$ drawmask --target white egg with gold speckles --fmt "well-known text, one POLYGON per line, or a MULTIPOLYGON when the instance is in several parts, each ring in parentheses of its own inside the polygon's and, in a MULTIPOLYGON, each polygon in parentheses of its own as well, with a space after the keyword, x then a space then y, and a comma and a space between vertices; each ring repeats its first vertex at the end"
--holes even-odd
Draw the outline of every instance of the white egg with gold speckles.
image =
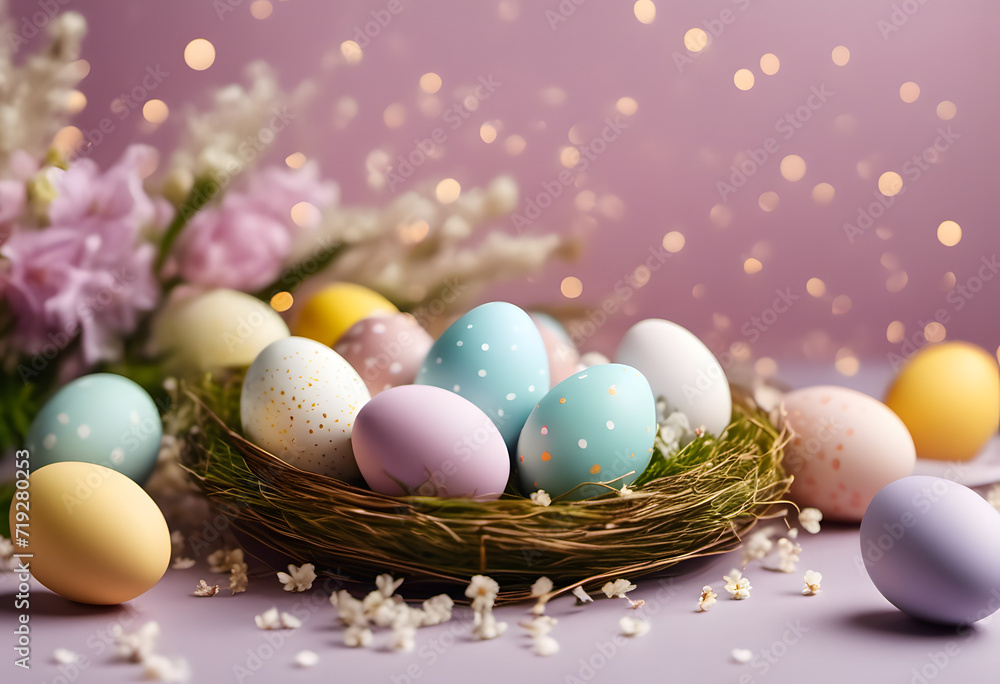
POLYGON ((348 362, 327 346, 306 338, 291 337, 275 341, 260 352, 247 371, 241 393, 240 413, 244 434, 250 440, 296 468, 355 483, 361 479, 351 446, 351 434, 357 412, 370 400, 370 394, 364 382, 348 362))

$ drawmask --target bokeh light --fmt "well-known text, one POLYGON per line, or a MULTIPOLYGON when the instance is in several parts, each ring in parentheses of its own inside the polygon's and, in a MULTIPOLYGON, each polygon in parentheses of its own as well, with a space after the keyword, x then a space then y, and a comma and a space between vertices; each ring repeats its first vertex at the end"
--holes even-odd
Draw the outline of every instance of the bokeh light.
POLYGON ((184 50, 184 60, 188 67, 194 70, 201 71, 205 70, 212 66, 216 58, 216 51, 214 45, 206 39, 202 38, 197 38, 189 42, 184 50))
POLYGON ((948 247, 952 247, 958 244, 962 237, 962 230, 959 224, 952 220, 945 220, 938 225, 937 232, 937 237, 941 244, 948 247))
POLYGON ((577 298, 582 294, 583 288, 583 284, 581 280, 574 276, 568 276, 563 279, 560 285, 560 291, 564 297, 571 299, 577 298))
POLYGON ((448 204, 457 200, 461 193, 461 186, 459 182, 452 178, 447 178, 440 181, 435 188, 435 195, 439 202, 443 204, 448 204))
POLYGON ((733 79, 736 86, 739 90, 746 91, 750 90, 754 86, 755 78, 753 74, 749 69, 742 68, 735 72, 733 79))

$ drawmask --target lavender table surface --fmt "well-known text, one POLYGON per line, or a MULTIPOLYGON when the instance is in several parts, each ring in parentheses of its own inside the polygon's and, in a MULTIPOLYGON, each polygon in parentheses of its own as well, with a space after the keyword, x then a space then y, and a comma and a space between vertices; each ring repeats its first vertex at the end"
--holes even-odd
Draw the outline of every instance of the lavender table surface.
MULTIPOLYGON (((248 592, 234 597, 224 590, 214 598, 195 598, 191 593, 199 578, 223 583, 202 564, 186 570, 171 570, 150 592, 123 606, 100 608, 68 603, 32 582, 30 618, 32 655, 30 672, 14 666, 13 634, 18 612, 14 607, 15 582, 11 574, 0 575, 0 629, 3 658, 1 682, 132 682, 143 680, 143 666, 114 661, 110 632, 117 623, 129 631, 153 619, 161 625, 160 654, 187 658, 194 682, 385 682, 393 684, 420 682, 624 682, 651 679, 673 682, 863 682, 910 683, 986 681, 995 667, 1000 627, 988 618, 966 632, 920 624, 899 612, 880 596, 863 570, 857 526, 827 524, 819 535, 800 535, 803 552, 795 574, 771 572, 753 562, 745 572, 754 586, 749 600, 733 601, 722 590, 722 575, 741 562, 738 551, 687 567, 681 576, 642 579, 631 596, 647 602, 637 613, 651 621, 650 634, 630 640, 619 635, 619 618, 633 614, 625 601, 601 599, 580 607, 571 596, 553 600, 547 612, 560 620, 552 633, 562 648, 556 656, 544 658, 531 653, 531 641, 517 623, 528 618, 526 606, 503 607, 496 613, 510 628, 500 639, 482 642, 470 639, 471 614, 458 608, 451 623, 418 630, 416 649, 409 654, 389 651, 389 631, 377 632, 372 649, 351 649, 343 646, 343 633, 321 587, 304 594, 286 594, 272 574, 252 578, 248 592), (273 606, 298 616, 305 623, 298 629, 267 633, 256 628, 254 616, 273 606), (708 613, 696 613, 698 595, 703 584, 712 584, 722 596, 708 613), (823 573, 822 591, 816 596, 802 596, 802 576, 808 568, 823 573), (56 648, 67 648, 85 657, 81 666, 57 666, 52 657, 56 648), (306 648, 319 654, 319 663, 311 668, 295 667, 295 655, 306 648), (754 659, 742 665, 732 659, 732 649, 750 649, 754 659)), ((786 377, 796 386, 835 380, 880 396, 888 373, 874 372, 845 381, 802 367, 786 377)), ((972 480, 996 461, 1000 445, 995 439, 982 457, 962 472, 972 480)))

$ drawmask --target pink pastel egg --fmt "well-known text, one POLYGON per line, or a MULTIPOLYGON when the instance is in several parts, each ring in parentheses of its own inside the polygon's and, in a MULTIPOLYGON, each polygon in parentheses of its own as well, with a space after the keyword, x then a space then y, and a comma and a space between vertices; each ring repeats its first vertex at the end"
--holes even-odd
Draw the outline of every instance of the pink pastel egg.
POLYGON ((334 350, 350 363, 357 371, 373 396, 391 387, 413 383, 419 369, 433 342, 431 336, 423 329, 412 315, 405 313, 377 315, 363 319, 354 324, 336 343, 334 350))
POLYGON ((819 508, 827 519, 854 522, 860 521, 874 496, 889 483, 912 474, 916 458, 913 440, 903 422, 885 405, 872 397, 847 388, 835 386, 814 386, 790 392, 783 399, 787 424, 795 433, 785 451, 784 468, 795 477, 788 496, 800 506, 819 508))
POLYGON ((576 372, 580 357, 579 353, 565 329, 558 321, 549 315, 535 312, 529 315, 539 331, 548 357, 550 377, 550 388, 554 386, 576 372))

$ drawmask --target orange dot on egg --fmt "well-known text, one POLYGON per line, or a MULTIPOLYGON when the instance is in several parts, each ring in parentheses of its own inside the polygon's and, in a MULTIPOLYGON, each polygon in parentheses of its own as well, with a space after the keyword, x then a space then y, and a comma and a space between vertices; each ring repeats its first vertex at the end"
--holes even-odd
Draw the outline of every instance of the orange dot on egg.
POLYGON ((565 404, 566 400, 565 397, 561 397, 559 400, 560 405, 561 404, 565 404))
POLYGON ((832 469, 835 470, 839 470, 841 463, 839 459, 836 458, 832 460, 832 469))
POLYGON ((547 451, 543 451, 541 458, 542 461, 549 461, 551 458, 551 454, 547 451))
POLYGON ((837 444, 836 449, 836 450, 841 451, 843 450, 843 444, 837 444))
POLYGON ((595 475, 600 473, 601 471, 601 466, 598 464, 594 464, 590 469, 590 473, 595 475))
POLYGON ((614 385, 612 385, 609 389, 608 391, 610 395, 616 395, 616 389, 614 385))

